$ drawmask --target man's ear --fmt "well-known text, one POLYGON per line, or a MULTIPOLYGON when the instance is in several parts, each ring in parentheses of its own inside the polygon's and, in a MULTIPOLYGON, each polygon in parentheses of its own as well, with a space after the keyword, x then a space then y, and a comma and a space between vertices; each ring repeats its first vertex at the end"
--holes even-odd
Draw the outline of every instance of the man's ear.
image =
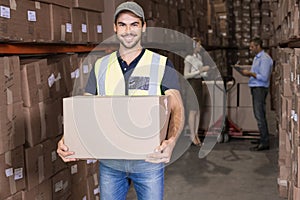
POLYGON ((142 31, 143 33, 146 32, 146 22, 144 22, 144 24, 142 28, 142 31))
POLYGON ((116 28, 117 30, 115 22, 113 25, 115 34, 117 32, 116 28))

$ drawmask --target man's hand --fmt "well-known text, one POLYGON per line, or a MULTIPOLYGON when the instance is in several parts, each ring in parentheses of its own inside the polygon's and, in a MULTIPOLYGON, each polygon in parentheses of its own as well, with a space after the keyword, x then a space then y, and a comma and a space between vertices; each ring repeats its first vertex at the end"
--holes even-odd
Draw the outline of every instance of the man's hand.
POLYGON ((163 141, 160 146, 156 148, 154 153, 150 154, 146 160, 147 162, 158 163, 166 163, 170 162, 173 150, 176 144, 176 142, 179 136, 180 135, 184 125, 184 109, 182 100, 180 92, 178 90, 170 89, 165 92, 165 94, 170 98, 168 98, 171 110, 171 116, 169 124, 167 137, 168 139, 163 141))
POLYGON ((256 78, 256 74, 248 70, 244 69, 241 71, 243 75, 250 77, 252 76, 252 77, 256 78))
POLYGON ((73 158, 67 158, 68 156, 76 154, 73 152, 69 151, 68 147, 64 144, 64 139, 62 138, 58 143, 57 152, 60 157, 61 157, 64 162, 76 161, 79 159, 73 158))
POLYGON ((172 155, 172 153, 176 143, 176 139, 173 137, 172 137, 167 140, 164 140, 160 146, 156 148, 154 153, 148 155, 146 160, 147 162, 156 163, 169 163, 172 155))

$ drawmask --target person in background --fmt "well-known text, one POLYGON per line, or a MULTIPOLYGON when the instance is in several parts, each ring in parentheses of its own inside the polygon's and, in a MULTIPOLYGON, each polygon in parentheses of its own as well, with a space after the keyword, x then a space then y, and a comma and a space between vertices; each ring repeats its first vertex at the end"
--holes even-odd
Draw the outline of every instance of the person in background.
POLYGON ((193 38, 193 49, 192 53, 186 56, 184 62, 184 78, 188 80, 193 90, 189 89, 187 91, 187 100, 188 122, 190 133, 190 137, 193 144, 197 146, 201 146, 201 142, 199 138, 198 133, 200 117, 200 110, 202 95, 201 96, 202 84, 202 77, 207 76, 207 72, 211 67, 205 63, 206 58, 206 50, 202 47, 200 38, 193 38), (194 94, 196 94, 197 102, 193 101, 194 94))
MULTIPOLYGON (((171 109, 171 116, 168 129, 167 138, 148 156, 146 160, 118 160, 114 159, 100 160, 100 198, 103 200, 125 200, 131 182, 133 184, 139 200, 162 200, 164 193, 164 164, 169 162, 177 140, 182 130, 184 123, 184 109, 180 93, 178 77, 173 65, 168 58, 143 48, 141 43, 142 33, 146 31, 146 24, 143 10, 136 2, 124 2, 117 7, 114 16, 114 30, 120 43, 118 51, 112 53, 98 60, 95 64, 91 72, 85 91, 87 95, 167 95, 171 109), (118 83, 121 83, 123 89, 121 91, 118 83)), ((66 162, 77 160, 68 158, 68 156, 77 152, 70 152, 68 148, 64 143, 63 137, 58 144, 57 152, 62 159, 66 162)))
POLYGON ((263 50, 262 45, 262 40, 259 38, 253 38, 250 43, 249 50, 250 48, 251 53, 255 55, 253 61, 252 66, 250 71, 245 69, 242 71, 243 75, 250 77, 248 85, 249 85, 251 91, 253 108, 255 119, 256 117, 258 127, 260 132, 260 139, 257 143, 257 146, 249 148, 252 151, 260 151, 269 149, 269 134, 267 121, 266 116, 266 98, 268 93, 268 89, 270 84, 270 78, 272 70, 273 65, 273 61, 271 57, 263 50))

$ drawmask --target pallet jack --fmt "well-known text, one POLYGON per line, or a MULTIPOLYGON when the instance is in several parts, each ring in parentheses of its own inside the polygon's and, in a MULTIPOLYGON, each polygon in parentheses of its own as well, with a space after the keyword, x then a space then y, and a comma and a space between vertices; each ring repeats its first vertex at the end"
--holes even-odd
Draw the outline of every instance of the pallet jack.
MULTIPOLYGON (((231 120, 226 113, 227 103, 227 93, 231 91, 234 87, 236 83, 235 79, 231 76, 227 77, 221 77, 214 79, 214 90, 217 89, 221 90, 223 94, 223 110, 222 114, 214 124, 208 128, 208 131, 204 134, 207 136, 217 136, 217 142, 220 143, 225 143, 229 142, 230 138, 234 138, 255 139, 259 139, 259 133, 246 132, 231 120), (223 80, 223 84, 220 86, 219 82, 223 80)), ((215 102, 215 90, 214 92, 213 99, 213 103, 215 102)), ((215 114, 214 109, 213 111, 213 115, 215 114)), ((215 107, 214 104, 213 104, 213 108, 215 107)))

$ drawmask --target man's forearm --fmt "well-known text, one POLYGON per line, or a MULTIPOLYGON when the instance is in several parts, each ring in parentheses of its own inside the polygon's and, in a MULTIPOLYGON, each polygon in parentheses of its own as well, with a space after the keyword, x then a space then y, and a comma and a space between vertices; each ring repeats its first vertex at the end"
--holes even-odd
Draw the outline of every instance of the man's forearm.
POLYGON ((168 135, 168 139, 172 139, 177 140, 183 128, 184 124, 184 118, 185 120, 184 113, 184 109, 182 99, 179 91, 178 90, 170 89, 165 92, 165 94, 169 96, 169 101, 171 109, 171 116, 169 124, 168 135))

